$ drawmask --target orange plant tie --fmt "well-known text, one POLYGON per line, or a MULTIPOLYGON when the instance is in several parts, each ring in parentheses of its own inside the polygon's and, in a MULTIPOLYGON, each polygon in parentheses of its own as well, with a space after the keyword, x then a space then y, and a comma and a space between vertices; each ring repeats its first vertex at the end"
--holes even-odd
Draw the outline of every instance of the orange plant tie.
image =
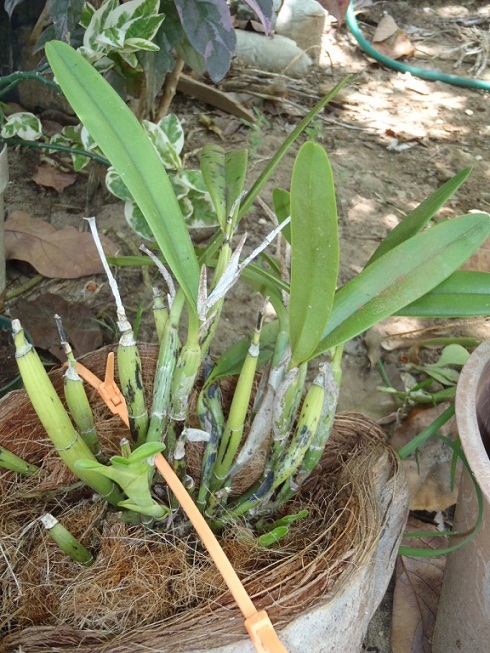
MULTIPOLYGON (((155 459, 155 465, 160 472, 182 507, 212 558, 245 618, 245 626, 257 653, 289 653, 279 639, 265 610, 257 611, 252 601, 217 539, 187 491, 174 471, 162 454, 156 454, 155 459)), ((110 352, 108 356, 104 381, 101 380, 81 364, 77 363, 77 370, 80 376, 96 389, 113 414, 118 414, 125 424, 129 425, 128 413, 125 400, 114 380, 114 353, 110 352)))

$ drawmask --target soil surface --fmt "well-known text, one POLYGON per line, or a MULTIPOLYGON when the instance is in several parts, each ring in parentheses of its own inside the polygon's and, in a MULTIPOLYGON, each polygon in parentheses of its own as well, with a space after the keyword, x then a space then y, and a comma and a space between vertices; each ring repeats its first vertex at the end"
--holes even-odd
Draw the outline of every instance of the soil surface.
MULTIPOLYGON (((361 270, 382 238, 413 208, 463 167, 473 166, 472 174, 456 195, 439 213, 437 218, 458 216, 473 210, 490 211, 490 105, 488 93, 420 79, 382 67, 363 55, 345 27, 338 29, 332 24, 326 28, 321 62, 302 79, 278 78, 260 72, 235 68, 220 87, 229 91, 243 83, 256 94, 245 97, 246 104, 257 111, 258 121, 252 130, 239 119, 178 93, 170 108, 183 121, 186 137, 186 166, 198 167, 199 149, 210 141, 231 149, 249 145, 251 150, 248 188, 290 131, 313 104, 347 74, 354 74, 353 79, 308 131, 308 137, 324 144, 331 161, 336 184, 341 240, 341 283, 346 282, 361 270), (265 101, 261 95, 273 96, 265 101)), ((32 179, 39 164, 61 160, 29 148, 9 151, 11 180, 6 195, 7 214, 22 210, 59 228, 68 224, 85 231, 84 216, 96 215, 100 229, 118 245, 121 254, 133 254, 139 243, 125 223, 122 205, 97 183, 102 176, 95 166, 60 193, 36 184, 32 179)), ((467 56, 456 69, 463 47, 477 37, 475 30, 485 30, 488 36, 490 13, 487 1, 449 2, 391 1, 377 2, 358 17, 362 31, 369 40, 384 11, 390 13, 416 49, 410 64, 471 78, 478 55, 467 56)), ((46 292, 89 308, 105 342, 115 338, 113 304, 107 283, 101 274, 74 280, 44 279, 18 296, 11 296, 37 274, 27 263, 8 262, 8 284, 2 312, 16 318, 31 301, 42 303, 46 292)), ((391 399, 378 398, 375 388, 381 381, 370 362, 364 340, 360 338, 347 346, 341 409, 361 410, 379 419, 396 408, 391 399)), ((222 348, 251 331, 260 301, 243 285, 238 285, 227 305, 223 330, 218 339, 222 348)), ((123 268, 116 274, 130 319, 151 305, 151 280, 147 271, 137 268, 123 268)), ((388 596, 386 608, 371 629, 365 651, 389 653, 390 603, 388 596)), ((264 210, 257 205, 242 223, 249 234, 248 247, 257 244, 272 228, 264 210)), ((45 350, 56 346, 57 336, 37 303, 31 316, 22 317, 35 342, 38 326, 46 339, 45 350)), ((288 188, 297 143, 261 196, 270 205, 272 187, 288 188)), ((143 311, 139 334, 141 340, 154 340, 150 311, 143 311)), ((489 271, 482 256, 474 262, 478 269, 489 271)), ((485 67, 479 77, 490 81, 490 67, 485 67)), ((409 321, 408 330, 424 325, 409 321)), ((478 63, 485 62, 484 50, 478 63)), ((466 333, 466 325, 457 329, 466 333)))

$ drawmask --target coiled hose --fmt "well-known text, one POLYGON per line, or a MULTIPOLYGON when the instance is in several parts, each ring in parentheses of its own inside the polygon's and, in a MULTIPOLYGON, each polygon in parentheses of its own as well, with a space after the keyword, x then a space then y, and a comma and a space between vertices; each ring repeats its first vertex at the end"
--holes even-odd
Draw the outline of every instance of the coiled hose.
POLYGON ((417 77, 431 81, 441 81, 455 86, 490 91, 490 82, 488 81, 458 76, 424 69, 408 65, 398 61, 393 60, 377 51, 364 37, 359 28, 354 12, 352 2, 348 8, 346 14, 346 24, 358 43, 362 50, 375 60, 387 67, 400 72, 408 72, 417 77))

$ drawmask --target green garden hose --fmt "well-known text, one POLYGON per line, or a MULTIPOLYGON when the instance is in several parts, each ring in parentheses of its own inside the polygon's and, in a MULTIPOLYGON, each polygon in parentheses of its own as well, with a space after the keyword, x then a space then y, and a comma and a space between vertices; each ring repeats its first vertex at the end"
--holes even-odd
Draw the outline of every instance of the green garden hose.
POLYGON ((482 90, 486 91, 490 91, 490 82, 481 80, 464 77, 427 70, 412 66, 403 63, 389 58, 377 51, 363 36, 360 31, 354 12, 352 2, 348 8, 346 14, 346 24, 363 51, 380 63, 390 68, 400 72, 408 72, 417 77, 431 81, 440 81, 457 86, 482 90))

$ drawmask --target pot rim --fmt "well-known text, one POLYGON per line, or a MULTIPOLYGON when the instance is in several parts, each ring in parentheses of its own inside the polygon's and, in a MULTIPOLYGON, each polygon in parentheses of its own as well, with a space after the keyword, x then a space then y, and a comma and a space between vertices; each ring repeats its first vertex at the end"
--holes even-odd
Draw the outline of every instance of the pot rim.
MULTIPOLYGON (((488 381, 483 388, 482 376, 485 374, 490 379, 490 340, 487 340, 476 348, 462 369, 457 386, 455 403, 457 424, 463 450, 466 456, 469 465, 487 501, 490 502, 490 459, 483 443, 478 420, 477 403, 482 390, 489 390, 490 386, 488 381)), ((490 403, 490 393, 487 401, 490 403)))

